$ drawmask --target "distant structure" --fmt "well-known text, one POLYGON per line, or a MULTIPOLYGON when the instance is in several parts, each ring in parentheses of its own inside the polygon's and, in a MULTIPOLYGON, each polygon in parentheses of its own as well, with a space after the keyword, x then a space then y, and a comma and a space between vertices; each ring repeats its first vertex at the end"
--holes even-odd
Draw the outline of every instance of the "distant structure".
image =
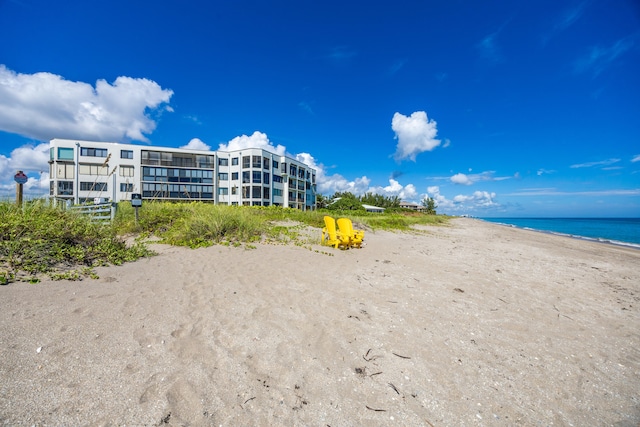
POLYGON ((61 139, 51 139, 50 144, 50 196, 58 200, 80 204, 98 199, 118 202, 131 199, 131 194, 141 194, 143 199, 176 201, 183 200, 203 201, 229 205, 278 206, 307 210, 314 210, 316 206, 316 170, 293 158, 279 155, 260 148, 253 148, 231 151, 209 151, 102 142, 61 139))
POLYGON ((403 208, 409 209, 421 212, 425 210, 426 209, 422 206, 412 202, 402 201, 400 203, 400 207, 403 208))

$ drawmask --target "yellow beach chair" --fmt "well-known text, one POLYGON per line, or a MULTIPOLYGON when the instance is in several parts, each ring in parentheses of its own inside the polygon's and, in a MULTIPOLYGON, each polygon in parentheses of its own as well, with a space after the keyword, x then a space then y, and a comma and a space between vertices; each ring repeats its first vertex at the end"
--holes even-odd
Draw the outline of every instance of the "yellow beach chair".
POLYGON ((340 233, 349 237, 349 246, 354 247, 361 248, 363 237, 364 239, 364 231, 360 231, 356 232, 353 228, 352 221, 348 218, 339 218, 337 221, 338 228, 340 233))
POLYGON ((350 245, 350 240, 348 236, 343 234, 336 229, 336 222, 334 218, 329 216, 324 216, 325 227, 322 230, 321 244, 331 246, 335 248, 339 248, 348 249, 350 245))

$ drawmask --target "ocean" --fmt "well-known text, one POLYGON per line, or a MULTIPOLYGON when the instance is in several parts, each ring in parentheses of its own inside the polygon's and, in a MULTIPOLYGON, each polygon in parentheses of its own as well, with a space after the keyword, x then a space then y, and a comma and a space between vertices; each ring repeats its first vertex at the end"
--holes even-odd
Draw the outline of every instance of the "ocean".
POLYGON ((582 239, 626 246, 640 249, 640 218, 481 218, 482 220, 525 229, 540 231, 582 239))

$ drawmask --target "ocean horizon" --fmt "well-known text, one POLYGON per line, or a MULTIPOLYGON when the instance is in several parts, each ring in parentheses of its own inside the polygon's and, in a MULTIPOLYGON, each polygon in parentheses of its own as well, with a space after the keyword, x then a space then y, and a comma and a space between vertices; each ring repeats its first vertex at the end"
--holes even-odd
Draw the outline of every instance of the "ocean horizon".
POLYGON ((509 217, 499 218, 481 218, 477 219, 509 226, 581 239, 630 247, 640 250, 640 218, 513 218, 509 217))

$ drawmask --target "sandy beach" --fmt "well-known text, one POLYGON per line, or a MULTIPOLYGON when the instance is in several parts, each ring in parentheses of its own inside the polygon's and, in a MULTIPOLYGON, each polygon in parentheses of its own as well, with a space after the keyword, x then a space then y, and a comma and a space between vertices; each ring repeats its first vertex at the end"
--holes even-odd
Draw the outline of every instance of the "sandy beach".
POLYGON ((639 426, 640 418, 640 251, 507 227, 461 217, 445 227, 426 227, 411 233, 367 232, 365 248, 342 251, 318 245, 308 248, 291 245, 257 244, 255 249, 216 246, 194 250, 156 244, 159 255, 124 265, 98 268, 99 280, 9 284, 0 288, 0 425, 15 426, 160 426, 246 426, 255 425, 310 426, 639 426))

